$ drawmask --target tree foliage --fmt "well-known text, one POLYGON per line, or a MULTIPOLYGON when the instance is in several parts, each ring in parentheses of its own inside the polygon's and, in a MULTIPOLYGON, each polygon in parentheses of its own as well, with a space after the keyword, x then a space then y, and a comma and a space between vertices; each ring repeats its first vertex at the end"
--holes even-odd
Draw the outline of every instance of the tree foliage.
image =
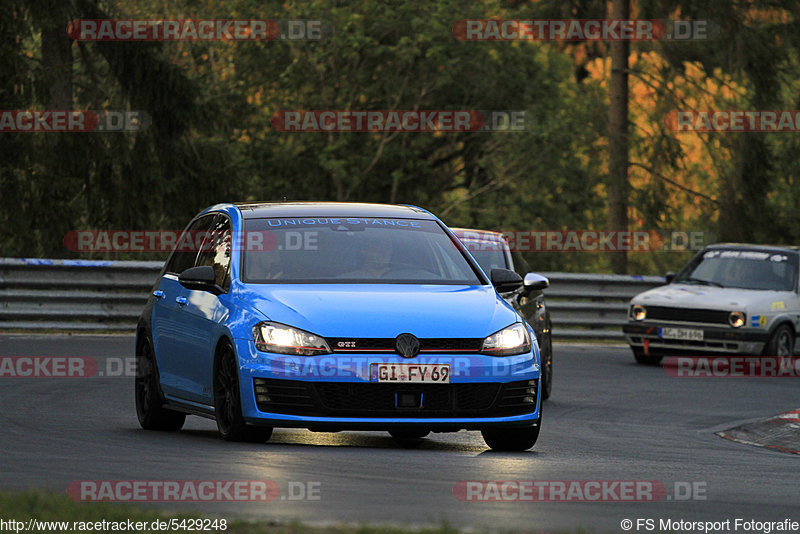
MULTIPOLYGON (((67 100, 71 109, 140 110, 152 117, 151 127, 137 133, 0 133, 0 192, 6 207, 0 216, 0 234, 8 256, 74 257, 62 240, 73 229, 179 229, 200 209, 220 201, 301 199, 409 203, 429 208, 451 225, 514 231, 604 229, 607 224, 608 127, 608 52, 603 42, 461 42, 451 33, 455 20, 474 18, 601 18, 606 6, 595 2, 395 1, 356 0, 345 4, 320 0, 299 3, 247 0, 193 1, 10 0, 0 4, 0 107, 7 110, 48 109, 67 100), (333 36, 320 41, 225 42, 71 42, 64 28, 75 18, 251 18, 324 20, 334 28, 333 36), (526 132, 402 133, 290 133, 273 130, 269 121, 278 110, 525 110, 529 128, 526 132)), ((666 129, 663 116, 675 109, 798 109, 798 6, 788 0, 730 5, 727 1, 642 0, 633 2, 633 17, 710 19, 720 26, 723 37, 707 42, 633 43, 630 61, 630 229, 703 231, 729 240, 794 242, 799 237, 797 134, 679 134, 666 129)), ((599 253, 529 253, 526 258, 538 270, 608 271, 609 258, 599 253)), ((686 252, 630 253, 630 270, 647 274, 675 268, 688 258, 686 252)), ((105 257, 130 259, 135 256, 100 254, 105 257)))

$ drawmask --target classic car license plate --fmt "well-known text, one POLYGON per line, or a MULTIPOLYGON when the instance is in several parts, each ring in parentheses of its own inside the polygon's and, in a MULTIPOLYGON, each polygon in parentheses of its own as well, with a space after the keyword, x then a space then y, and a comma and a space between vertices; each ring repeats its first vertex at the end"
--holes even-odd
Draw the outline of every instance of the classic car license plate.
POLYGON ((701 341, 704 339, 704 334, 703 330, 699 329, 675 328, 663 327, 659 329, 659 338, 666 339, 701 341))
POLYGON ((409 364, 387 363, 372 363, 370 366, 370 382, 418 383, 450 383, 450 364, 409 364))

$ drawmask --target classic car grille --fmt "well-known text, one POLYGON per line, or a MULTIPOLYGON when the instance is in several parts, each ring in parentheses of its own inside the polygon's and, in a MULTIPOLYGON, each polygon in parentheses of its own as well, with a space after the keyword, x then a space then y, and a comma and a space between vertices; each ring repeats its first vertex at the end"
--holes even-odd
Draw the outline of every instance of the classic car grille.
POLYGON ((682 322, 720 324, 728 324, 728 320, 730 311, 726 311, 705 309, 675 308, 655 306, 645 306, 647 313, 646 320, 660 320, 682 322))
MULTIPOLYGON (((395 338, 327 338, 328 344, 334 352, 395 352, 395 338)), ((420 352, 479 352, 482 346, 483 339, 477 338, 420 338, 420 352)))
POLYGON ((254 378, 254 385, 258 410, 265 412, 299 415, 366 417, 420 418, 431 417, 485 417, 515 415, 533 412, 536 406, 536 381, 521 381, 504 384, 486 383, 442 384, 403 384, 295 381, 291 380, 254 378), (422 406, 414 408, 397 408, 396 395, 403 393, 421 395, 422 406))

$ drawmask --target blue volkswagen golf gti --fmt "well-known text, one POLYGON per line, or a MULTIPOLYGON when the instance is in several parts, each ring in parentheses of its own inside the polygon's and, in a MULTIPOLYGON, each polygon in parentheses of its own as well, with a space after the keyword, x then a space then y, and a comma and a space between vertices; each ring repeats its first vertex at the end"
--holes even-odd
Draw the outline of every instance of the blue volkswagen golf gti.
POLYGON ((541 422, 539 350, 533 328, 497 293, 527 288, 515 272, 497 268, 486 274, 451 231, 435 215, 414 206, 309 202, 301 203, 218 204, 203 211, 190 222, 163 268, 137 325, 135 397, 138 418, 143 429, 180 430, 188 413, 214 419, 224 440, 266 442, 274 427, 299 427, 316 431, 385 430, 401 443, 412 443, 432 432, 480 430, 488 446, 497 450, 525 450, 536 444, 541 422))

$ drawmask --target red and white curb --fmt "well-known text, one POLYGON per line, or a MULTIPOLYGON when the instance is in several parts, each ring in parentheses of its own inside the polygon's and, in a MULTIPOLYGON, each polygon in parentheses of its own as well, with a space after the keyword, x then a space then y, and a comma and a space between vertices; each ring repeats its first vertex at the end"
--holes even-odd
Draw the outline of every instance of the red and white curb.
POLYGON ((800 454, 800 408, 770 418, 742 425, 716 433, 719 437, 744 444, 766 448, 792 454, 800 454))

